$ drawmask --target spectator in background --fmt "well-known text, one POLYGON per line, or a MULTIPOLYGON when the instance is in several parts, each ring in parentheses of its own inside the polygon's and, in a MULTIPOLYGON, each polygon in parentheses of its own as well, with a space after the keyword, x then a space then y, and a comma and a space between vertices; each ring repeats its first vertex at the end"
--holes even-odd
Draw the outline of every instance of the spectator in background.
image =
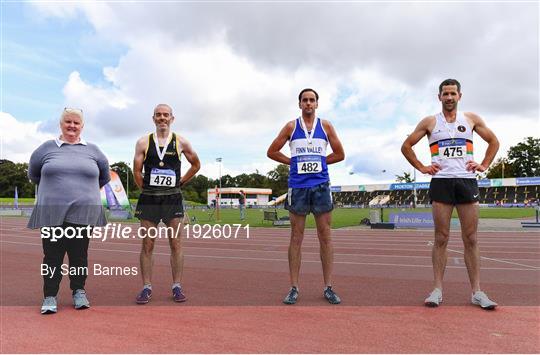
POLYGON ((240 218, 241 220, 245 220, 245 210, 246 198, 245 194, 243 190, 241 190, 240 189, 238 201, 239 200, 240 218))

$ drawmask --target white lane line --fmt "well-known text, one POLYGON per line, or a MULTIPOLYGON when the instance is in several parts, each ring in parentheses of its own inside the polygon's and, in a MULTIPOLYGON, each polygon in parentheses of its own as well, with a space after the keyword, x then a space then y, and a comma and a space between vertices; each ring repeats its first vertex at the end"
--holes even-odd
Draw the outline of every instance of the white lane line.
MULTIPOLYGON (((245 260, 266 261, 276 261, 285 263, 289 260, 286 259, 256 258, 243 257, 221 256, 193 255, 184 254, 185 257, 219 259, 245 260)), ((391 266, 406 267, 433 268, 429 265, 396 264, 386 263, 371 263, 349 262, 334 261, 334 264, 359 265, 378 266, 391 266)), ((93 248, 89 248, 89 250, 111 252, 121 253, 140 254, 140 251, 121 250, 117 249, 93 248)), ((487 267, 482 270, 497 270, 520 271, 538 271, 538 269, 534 269, 528 268, 529 269, 511 268, 493 268, 487 267)), ((43 244, 7 241, 0 241, 0 243, 20 244, 23 245, 41 246, 43 244)), ((304 263, 315 263, 319 264, 320 260, 303 260, 304 263)), ((154 252, 153 255, 160 255, 170 257, 169 253, 154 252)), ((460 269, 465 269, 465 267, 453 266, 447 266, 447 268, 460 269)))
MULTIPOLYGON (((382 250, 395 251, 399 250, 408 251, 418 251, 421 249, 410 249, 412 247, 416 246, 420 248, 426 242, 424 241, 413 243, 345 243, 338 241, 334 241, 334 248, 354 250, 382 250), (404 247, 409 247, 409 249, 395 248, 385 248, 393 246, 404 247), (366 247, 363 245, 378 246, 382 247, 366 247)), ((274 243, 256 242, 246 239, 211 239, 203 240, 187 239, 183 238, 184 243, 192 245, 202 245, 205 243, 211 243, 217 245, 229 245, 237 243, 240 243, 245 246, 258 246, 281 247, 288 247, 289 243, 274 243)), ((123 243, 139 245, 138 238, 131 238, 129 239, 124 239, 123 243)), ((540 252, 530 251, 523 252, 513 250, 515 251, 500 251, 503 253, 515 253, 536 254, 540 254, 540 252)), ((8 238, 35 238, 40 237, 37 235, 20 235, 16 236, 8 236, 8 238)), ((302 244, 307 247, 318 247, 320 243, 316 242, 309 243, 305 242, 302 244)), ((482 248, 494 252, 499 252, 498 250, 494 251, 490 250, 496 246, 483 245, 482 248)), ((114 240, 122 240, 122 238, 111 238, 104 242, 107 243, 113 243, 114 240)), ((511 249, 530 249, 529 247, 521 246, 514 247, 511 249)), ((427 245, 432 245, 433 241, 429 241, 427 245)), ((456 247, 461 243, 456 243, 456 247)))
MULTIPOLYGON (((423 250, 419 247, 418 249, 396 248, 385 248, 377 247, 379 248, 367 247, 343 247, 336 243, 335 242, 334 249, 361 250, 389 251, 391 252, 395 251, 404 252, 418 252, 423 250)), ((226 250, 229 248, 217 248, 209 247, 207 248, 191 246, 192 244, 199 245, 206 242, 214 244, 215 240, 202 241, 199 243, 192 243, 186 240, 184 246, 186 248, 196 248, 218 250, 226 250)), ((131 242, 131 240, 125 240, 122 242, 114 242, 117 238, 106 240, 106 245, 113 244, 126 245, 140 247, 140 242, 136 243, 131 242)), ((273 244, 255 243, 242 243, 243 246, 259 246, 276 248, 274 247, 285 247, 289 244, 279 244, 271 243, 273 244)), ((508 254, 533 254, 535 255, 540 254, 540 252, 524 251, 490 251, 491 253, 508 254)), ((30 239, 34 240, 40 237, 35 235, 27 236, 20 235, 16 236, 13 235, 8 238, 15 238, 30 239)), ((157 244, 156 242, 155 247, 161 247, 166 248, 169 244, 157 244)), ((428 241, 427 243, 428 247, 433 245, 433 241, 428 241)), ((249 251, 257 249, 232 249, 235 250, 245 250, 249 251)), ((381 243, 383 247, 387 244, 381 243)), ((220 245, 225 243, 216 243, 220 245)), ((310 247, 309 245, 305 245, 305 247, 310 247)), ((509 259, 512 260, 520 260, 518 259, 509 259)), ((318 244, 313 247, 319 246, 318 244)))
MULTIPOLYGON (((518 263, 508 261, 500 259, 494 258, 490 258, 482 256, 480 256, 481 259, 493 261, 503 263, 519 266, 531 268, 533 270, 540 270, 540 267, 518 263)), ((446 250, 458 253, 464 255, 464 252, 458 250, 450 249, 449 248, 446 250)))
MULTIPOLYGON (((195 249, 215 251, 253 252, 268 253, 283 253, 287 250, 273 250, 251 249, 220 248, 210 247, 205 247, 189 246, 184 244, 183 248, 187 250, 190 249, 195 249)), ((399 255, 377 254, 346 253, 335 253, 334 256, 343 256, 376 257, 401 258, 424 258, 431 259, 431 256, 417 255, 399 255)), ((423 252, 422 250, 404 249, 389 249, 367 248, 345 248, 349 250, 357 250, 370 249, 384 251, 410 251, 423 252)), ((141 243, 115 242, 108 240, 105 245, 115 244, 113 245, 131 246, 139 248, 141 243)), ((516 261, 521 260, 531 260, 536 261, 539 259, 523 258, 525 259, 513 258, 508 259, 500 258, 500 260, 506 260, 504 261, 512 260, 516 261)), ((170 248, 168 244, 155 244, 155 248, 164 248, 168 249, 170 248)), ((303 251, 302 254, 308 254, 319 255, 319 252, 313 252, 303 251)), ((35 237, 16 236, 12 236, 12 238, 23 238, 28 239, 30 238, 35 239, 35 237)), ((268 244, 268 246, 274 247, 274 244, 268 244)), ((334 247, 334 249, 345 249, 338 247, 334 247)), ((429 245, 433 245, 432 241, 427 244, 429 245)), ((508 252, 500 252, 504 254, 508 252)))

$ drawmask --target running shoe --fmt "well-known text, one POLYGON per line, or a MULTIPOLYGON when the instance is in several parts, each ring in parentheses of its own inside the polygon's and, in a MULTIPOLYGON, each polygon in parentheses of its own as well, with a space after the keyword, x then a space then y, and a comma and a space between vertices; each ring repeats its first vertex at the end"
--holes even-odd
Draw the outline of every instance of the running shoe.
POLYGON ((330 303, 333 304, 340 304, 341 302, 341 300, 339 296, 332 290, 332 286, 327 286, 325 289, 323 294, 325 299, 330 303))
POLYGON ((90 304, 87 298, 85 290, 81 289, 77 289, 73 295, 73 302, 75 309, 85 309, 90 308, 90 304))
POLYGON ((425 300, 424 302, 425 306, 430 307, 438 307, 442 301, 442 292, 439 288, 435 288, 425 300))
POLYGON ((288 304, 294 304, 297 302, 298 296, 299 295, 297 287, 293 286, 290 290, 286 297, 284 298, 283 303, 288 304))
POLYGON ((471 303, 475 305, 479 305, 482 309, 491 310, 495 309, 496 308, 498 304, 495 302, 489 299, 487 295, 483 292, 482 291, 478 291, 473 294, 471 299, 471 303))
POLYGON ((185 302, 187 299, 183 292, 182 288, 178 286, 177 286, 172 289, 173 297, 174 301, 177 302, 185 302))
POLYGON ((148 303, 151 298, 152 294, 152 290, 148 288, 143 288, 143 290, 137 295, 136 299, 136 303, 140 304, 144 304, 148 303))
POLYGON ((57 298, 52 296, 49 296, 44 298, 41 308, 41 314, 52 314, 57 313, 57 298))

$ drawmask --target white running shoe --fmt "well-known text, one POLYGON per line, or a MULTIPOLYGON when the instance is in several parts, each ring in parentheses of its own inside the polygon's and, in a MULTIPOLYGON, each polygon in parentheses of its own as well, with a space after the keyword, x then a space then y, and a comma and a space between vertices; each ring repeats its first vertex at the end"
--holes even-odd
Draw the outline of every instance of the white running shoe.
POLYGON ((77 289, 73 295, 73 302, 75 309, 85 309, 90 308, 90 304, 87 298, 85 290, 81 289, 77 289))
POLYGON ((435 288, 425 300, 424 302, 425 306, 430 307, 438 307, 441 302, 442 304, 442 292, 439 288, 435 288))
POLYGON ((479 305, 482 309, 491 310, 495 309, 496 308, 498 304, 495 302, 489 299, 487 295, 483 292, 482 291, 478 291, 473 294, 471 299, 471 303, 475 305, 479 305))
POLYGON ((41 314, 52 314, 57 313, 57 298, 52 296, 49 296, 44 298, 41 308, 41 314))

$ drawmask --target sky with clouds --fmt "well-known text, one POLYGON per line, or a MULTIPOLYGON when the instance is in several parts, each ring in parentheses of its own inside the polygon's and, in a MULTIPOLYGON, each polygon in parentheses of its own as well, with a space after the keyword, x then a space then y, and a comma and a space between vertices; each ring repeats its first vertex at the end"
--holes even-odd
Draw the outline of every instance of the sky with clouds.
MULTIPOLYGON (((441 111, 437 96, 438 83, 449 77, 460 79, 463 93, 460 109, 480 114, 501 140, 500 156, 526 136, 540 136, 539 106, 539 6, 537 2, 291 2, 73 2, 2 2, 2 75, 0 103, 1 156, 22 163, 41 142, 58 134, 58 118, 64 106, 83 108, 86 119, 84 137, 100 146, 111 162, 132 160, 136 139, 154 128, 151 118, 153 107, 158 103, 168 103, 173 107, 176 118, 174 129, 189 139, 201 158, 203 175, 217 178, 218 172, 217 157, 223 157, 223 173, 234 175, 258 171, 264 174, 277 165, 266 157, 266 149, 284 124, 299 115, 297 95, 303 87, 314 87, 320 94, 318 115, 332 122, 345 148, 346 160, 329 168, 333 185, 392 182, 397 174, 412 171, 398 148, 422 117, 441 111)), ((415 149, 426 164, 429 160, 427 141, 423 139, 415 149)), ((487 146, 476 136, 475 155, 480 161, 487 146)))

